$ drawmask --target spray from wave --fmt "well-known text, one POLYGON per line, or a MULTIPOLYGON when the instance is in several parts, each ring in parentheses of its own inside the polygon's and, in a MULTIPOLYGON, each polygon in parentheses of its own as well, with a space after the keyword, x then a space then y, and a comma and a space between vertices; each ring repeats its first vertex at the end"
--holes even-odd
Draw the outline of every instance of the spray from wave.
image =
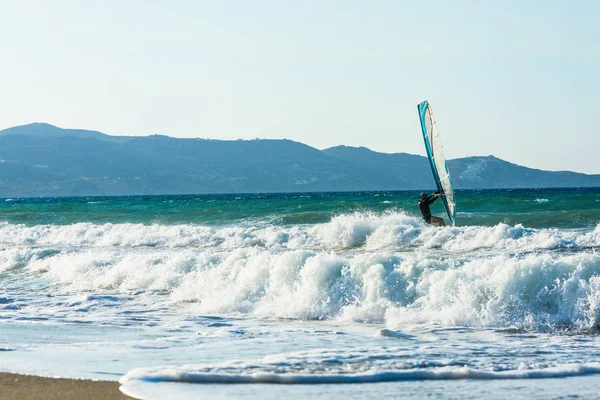
POLYGON ((407 324, 433 324, 516 328, 549 331, 566 328, 596 329, 600 323, 600 257, 593 249, 600 244, 600 227, 585 231, 549 229, 536 230, 502 224, 490 227, 473 226, 441 229, 425 226, 417 219, 402 213, 356 213, 338 216, 325 224, 282 226, 259 224, 245 226, 213 227, 192 225, 90 224, 28 226, 9 224, 0 224, 0 272, 40 276, 49 281, 57 292, 104 291, 143 294, 146 290, 166 293, 164 301, 192 304, 196 312, 211 314, 241 314, 304 319, 329 319, 386 324, 392 326, 407 324))

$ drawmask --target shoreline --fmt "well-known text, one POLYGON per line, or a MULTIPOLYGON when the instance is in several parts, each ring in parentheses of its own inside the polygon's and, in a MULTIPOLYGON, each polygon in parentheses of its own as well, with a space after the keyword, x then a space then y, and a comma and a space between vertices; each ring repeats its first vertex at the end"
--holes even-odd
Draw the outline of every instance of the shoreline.
POLYGON ((133 398, 125 395, 119 391, 120 384, 115 381, 98 381, 83 379, 55 378, 0 372, 0 400, 11 400, 15 399, 24 400, 36 400, 40 399, 51 400, 77 400, 81 399, 94 400, 133 400, 133 398))

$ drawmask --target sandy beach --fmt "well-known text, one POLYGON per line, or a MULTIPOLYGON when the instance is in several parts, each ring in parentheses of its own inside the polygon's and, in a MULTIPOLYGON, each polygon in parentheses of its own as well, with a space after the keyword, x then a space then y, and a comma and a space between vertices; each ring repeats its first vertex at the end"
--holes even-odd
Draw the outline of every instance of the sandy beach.
POLYGON ((130 397, 126 396, 119 391, 119 383, 108 381, 98 381, 42 377, 7 373, 0 373, 0 400, 36 400, 40 399, 49 400, 77 400, 81 399, 94 400, 116 400, 133 399, 130 397))

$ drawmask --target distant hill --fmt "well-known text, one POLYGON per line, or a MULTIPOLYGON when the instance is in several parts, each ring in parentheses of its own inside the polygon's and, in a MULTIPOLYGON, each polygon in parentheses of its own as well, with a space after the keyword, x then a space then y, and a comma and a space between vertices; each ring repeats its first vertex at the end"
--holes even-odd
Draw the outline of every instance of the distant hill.
MULTIPOLYGON (((142 137, 109 136, 100 132, 85 130, 63 129, 47 124, 36 123, 0 131, 0 197, 98 195, 272 192, 380 190, 432 189, 434 185, 426 157, 403 153, 391 154, 378 153, 363 147, 336 146, 322 151, 300 143, 288 140, 246 140, 228 141, 201 139, 180 139, 157 135, 142 137)), ((522 167, 491 156, 450 160, 449 165, 456 188, 499 188, 600 186, 600 175, 588 175, 569 172, 551 172, 522 167)))
MULTIPOLYGON (((509 188, 587 187, 600 187, 600 175, 590 175, 566 171, 546 171, 524 167, 503 160, 490 155, 464 158, 449 160, 448 164, 452 178, 453 186, 458 189, 509 188)), ((423 187, 422 182, 431 179, 431 171, 426 157, 404 153, 388 154, 375 152, 363 147, 338 146, 323 150, 326 153, 363 166, 375 166, 380 173, 390 175, 390 180, 395 176, 412 188, 418 188, 423 187)))
POLYGON ((13 127, 0 131, 0 136, 15 134, 50 137, 63 137, 67 136, 72 137, 93 138, 101 140, 112 141, 123 141, 132 138, 127 136, 111 136, 97 131, 74 129, 64 129, 45 123, 34 123, 26 125, 13 127))

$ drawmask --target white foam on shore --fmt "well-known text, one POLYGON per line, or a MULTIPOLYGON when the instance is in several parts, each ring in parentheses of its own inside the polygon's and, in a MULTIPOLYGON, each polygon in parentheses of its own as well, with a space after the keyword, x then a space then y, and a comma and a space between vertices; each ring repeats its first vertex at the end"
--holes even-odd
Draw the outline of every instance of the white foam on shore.
POLYGON ((538 379, 568 377, 592 374, 600 374, 600 363, 589 363, 585 364, 561 364, 538 368, 522 366, 518 368, 497 371, 486 369, 480 369, 463 366, 447 366, 401 370, 381 370, 353 373, 329 373, 325 370, 320 373, 294 373, 262 371, 255 365, 238 365, 238 373, 230 367, 226 367, 229 371, 220 371, 218 367, 209 367, 210 371, 203 372, 203 366, 195 366, 139 368, 130 371, 120 379, 120 383, 124 385, 131 381, 178 382, 208 384, 338 384, 371 383, 413 380, 445 380, 468 379, 538 379))

